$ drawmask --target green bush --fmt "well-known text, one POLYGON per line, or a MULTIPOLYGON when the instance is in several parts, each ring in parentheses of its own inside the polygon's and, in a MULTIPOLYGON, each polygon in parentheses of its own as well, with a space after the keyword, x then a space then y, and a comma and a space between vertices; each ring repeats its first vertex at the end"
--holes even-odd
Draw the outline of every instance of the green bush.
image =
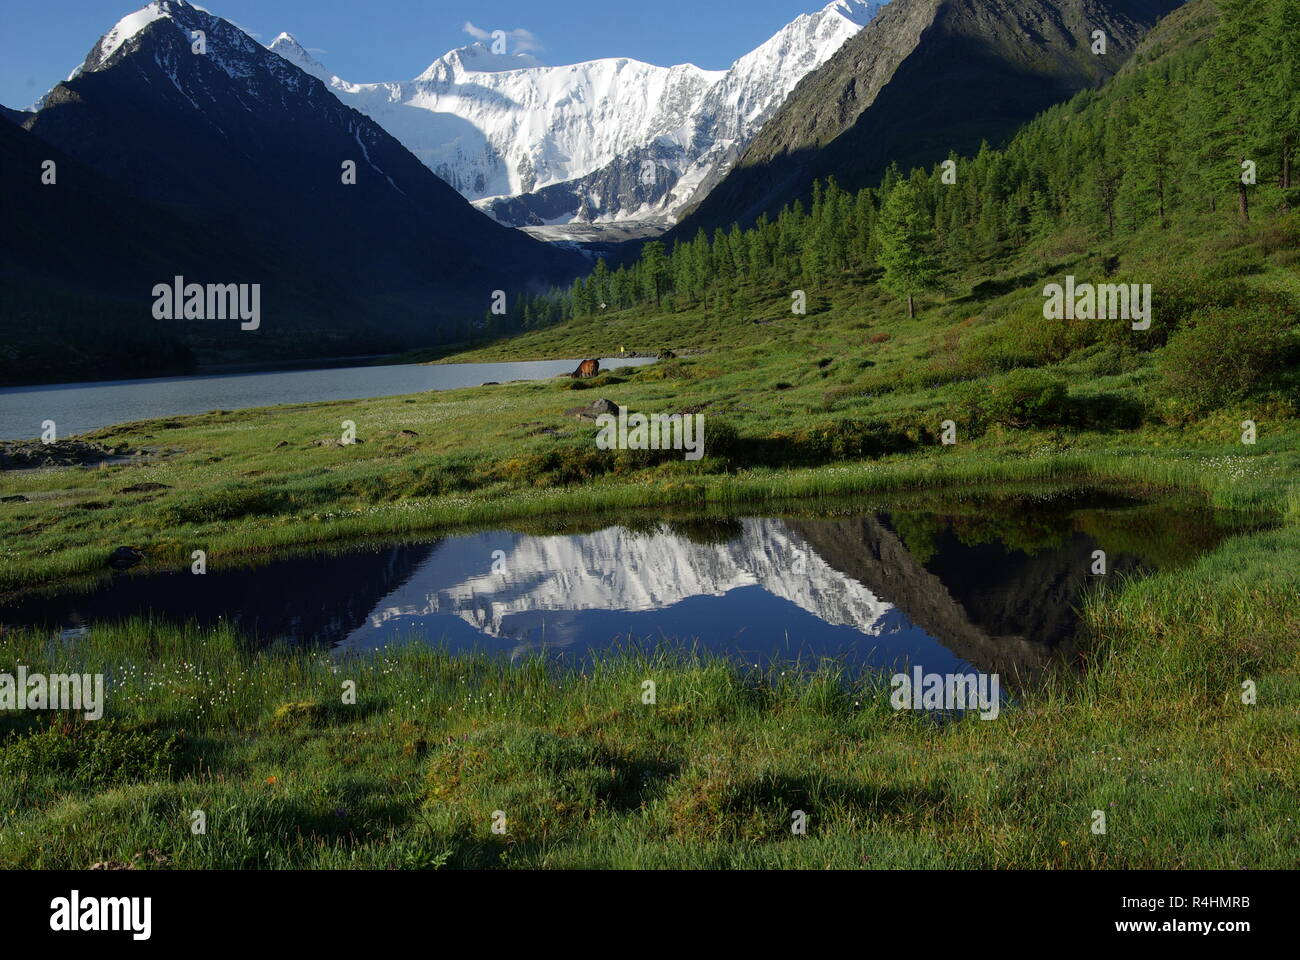
POLYGON ((1068 413, 1068 394, 1065 382, 1040 370, 1022 369, 1010 372, 989 384, 979 404, 980 410, 991 422, 1016 429, 1064 424, 1068 413))
POLYGON ((591 442, 577 444, 570 443, 557 446, 539 453, 528 454, 496 463, 489 470, 487 475, 490 480, 507 482, 516 485, 543 487, 585 482, 607 474, 615 468, 615 452, 600 450, 591 442))
POLYGON ((283 490, 267 487, 233 486, 228 488, 199 492, 189 499, 176 503, 168 503, 158 512, 163 525, 175 526, 235 520, 250 516, 269 516, 291 511, 291 500, 283 490))
POLYGON ((822 423, 792 431, 784 431, 771 434, 759 445, 771 448, 771 452, 755 456, 754 463, 761 464, 777 462, 771 453, 785 452, 780 462, 789 465, 811 465, 836 461, 875 458, 906 450, 910 445, 906 438, 899 435, 883 423, 845 419, 822 423))
POLYGON ((1039 300, 1030 305, 1022 306, 990 326, 983 328, 970 338, 965 350, 965 362, 968 372, 977 375, 987 375, 1027 367, 1036 367, 1058 363, 1078 351, 1094 345, 1102 338, 1104 321, 1076 319, 1048 319, 1043 316, 1043 301, 1039 300))
POLYGON ((1290 363, 1296 354, 1295 313, 1278 297, 1261 297, 1253 307, 1205 308, 1194 315, 1190 324, 1176 334, 1156 358, 1158 400, 1170 401, 1197 416, 1239 401, 1264 388, 1290 363))
POLYGON ((1106 343, 1145 352, 1154 351, 1164 346, 1177 331, 1183 328, 1198 311, 1209 308, 1224 309, 1251 302, 1258 296, 1253 290, 1227 273, 1217 274, 1203 266, 1189 266, 1183 271, 1175 271, 1153 279, 1151 325, 1146 331, 1133 331, 1130 325, 1121 322, 1104 324, 1101 340, 1106 343))
POLYGON ((1140 368, 1142 364, 1140 355, 1124 346, 1116 344, 1100 345, 1078 358, 1079 366, 1084 373, 1094 376, 1114 376, 1132 372, 1140 368))
POLYGON ((1223 255, 1215 260, 1209 269, 1209 276, 1227 279, 1253 275, 1265 271, 1265 265, 1260 255, 1250 249, 1238 249, 1223 255))
POLYGON ((270 725, 273 730, 282 731, 305 727, 310 728, 324 726, 328 719, 329 711, 325 705, 316 701, 291 701, 283 704, 276 708, 271 717, 270 725))
POLYGON ((1130 351, 1150 351, 1164 345, 1175 330, 1179 329, 1196 310, 1209 306, 1223 308, 1252 301, 1257 293, 1234 278, 1257 271, 1262 266, 1257 255, 1239 251, 1212 268, 1200 267, 1171 272, 1154 277, 1132 276, 1105 278, 1079 277, 1078 282, 1151 285, 1152 323, 1147 331, 1134 331, 1130 324, 1119 319, 1047 319, 1042 314, 1042 300, 1019 306, 970 338, 966 350, 966 360, 970 371, 978 375, 1057 363, 1082 350, 1101 344, 1130 351))

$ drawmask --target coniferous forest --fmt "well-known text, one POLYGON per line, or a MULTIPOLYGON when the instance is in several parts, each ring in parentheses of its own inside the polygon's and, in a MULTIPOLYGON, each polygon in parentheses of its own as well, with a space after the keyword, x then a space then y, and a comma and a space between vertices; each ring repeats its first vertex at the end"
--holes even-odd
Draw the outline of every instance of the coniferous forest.
POLYGON ((1101 91, 1086 91, 1035 119, 1000 149, 985 144, 974 157, 951 156, 931 169, 889 170, 878 187, 847 193, 833 181, 816 185, 811 197, 751 224, 670 242, 649 241, 634 262, 612 269, 603 260, 568 290, 524 298, 516 317, 524 330, 648 303, 668 309, 700 304, 725 312, 746 284, 765 284, 774 288, 880 281, 885 288, 918 295, 987 271, 1001 259, 1047 239, 1073 235, 1082 243, 1122 238, 1152 224, 1174 231, 1200 213, 1247 224, 1256 208, 1270 214, 1300 206, 1300 182, 1294 169, 1300 142, 1300 18, 1294 0, 1220 0, 1218 18, 1208 3, 1184 10, 1177 28, 1165 27, 1161 45, 1147 48, 1101 91))

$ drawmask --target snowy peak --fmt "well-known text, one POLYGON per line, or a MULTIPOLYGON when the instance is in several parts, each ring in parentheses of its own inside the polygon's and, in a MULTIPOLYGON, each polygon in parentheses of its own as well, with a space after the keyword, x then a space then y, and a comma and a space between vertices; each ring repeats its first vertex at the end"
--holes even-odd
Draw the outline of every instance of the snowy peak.
POLYGON ((165 22, 177 30, 174 36, 157 37, 171 82, 197 106, 206 93, 178 61, 196 29, 204 31, 207 59, 258 98, 273 89, 257 79, 269 76, 296 90, 320 80, 336 98, 375 121, 464 197, 509 226, 640 221, 671 224, 679 212, 707 194, 804 76, 821 66, 884 5, 876 0, 839 0, 796 19, 726 70, 705 70, 689 63, 663 67, 627 58, 608 58, 561 66, 545 66, 529 53, 496 54, 489 43, 477 42, 447 52, 412 81, 354 84, 331 74, 294 36, 284 32, 263 48, 235 26, 184 0, 157 0, 122 19, 99 42, 76 73, 105 68, 165 22))
MULTIPOLYGON (((146 6, 122 18, 99 39, 83 61, 67 78, 69 82, 84 74, 108 69, 137 48, 161 28, 164 32, 161 44, 174 50, 190 48, 197 31, 202 31, 205 52, 209 60, 232 77, 248 77, 253 69, 251 65, 261 47, 236 26, 185 0, 154 0, 146 6)), ((54 89, 43 96, 31 109, 37 112, 46 105, 54 89)), ((156 52, 154 57, 165 57, 169 55, 156 52)), ((171 81, 181 88, 174 75, 171 81)), ((168 70, 178 65, 173 61, 168 70)))
POLYGON ((536 58, 527 53, 505 54, 494 54, 488 46, 480 41, 466 46, 453 50, 433 62, 416 80, 421 81, 446 81, 470 73, 497 73, 544 66, 536 58))
POLYGON ((710 98, 709 110, 717 119, 712 133, 715 139, 746 141, 758 132, 758 127, 776 110, 803 77, 823 64, 851 37, 873 18, 885 4, 866 0, 836 0, 818 12, 801 15, 758 47, 735 62, 710 98))
POLYGON ((888 0, 834 0, 819 12, 823 15, 836 15, 855 24, 859 27, 863 27, 875 17, 888 0))
MULTIPOLYGON (((145 7, 130 14, 118 21, 112 29, 101 38, 86 63, 94 60, 97 65, 106 61, 126 42, 150 24, 160 19, 171 17, 175 6, 171 0, 156 0, 145 7)), ((181 6, 189 6, 181 0, 176 1, 181 6)))
POLYGON ((329 71, 322 65, 289 33, 282 32, 266 48, 297 66, 305 72, 320 79, 324 82, 329 83, 332 77, 329 71))
POLYGON ((82 64, 70 75, 69 80, 85 71, 100 69, 107 64, 117 51, 152 24, 161 20, 169 21, 181 29, 205 29, 208 21, 217 19, 184 0, 155 0, 146 6, 122 18, 100 39, 82 64))
POLYGON ((172 85, 197 108, 205 97, 210 98, 213 91, 205 89, 198 63, 211 65, 257 97, 269 91, 266 81, 280 82, 295 91, 312 82, 297 70, 287 67, 281 58, 273 56, 237 26, 185 0, 155 0, 147 6, 123 18, 99 40, 86 59, 68 79, 72 80, 82 74, 107 70, 148 45, 147 58, 166 74, 172 85))
MULTIPOLYGON (((663 532, 634 536, 618 526, 582 536, 475 535, 468 541, 484 548, 473 552, 491 557, 495 548, 505 551, 503 573, 469 574, 436 555, 374 608, 366 626, 355 631, 344 644, 358 644, 366 632, 390 622, 439 614, 453 614, 489 637, 510 637, 512 618, 541 611, 558 613, 597 610, 636 612, 668 608, 693 597, 720 596, 737 589, 758 586, 833 625, 852 627, 867 636, 879 636, 887 629, 886 616, 895 608, 861 583, 837 571, 781 520, 745 519, 741 536, 724 544, 697 544, 663 532), (788 561, 791 556, 805 556, 805 568, 797 569, 788 561)), ((547 633, 550 642, 568 643, 562 623, 547 633)))
MULTIPOLYGON (((96 43, 82 73, 53 87, 40 111, 23 123, 33 135, 95 170, 125 196, 157 206, 180 222, 175 233, 148 234, 168 238, 189 227, 213 238, 201 250, 218 251, 228 273, 215 273, 186 244, 151 247, 147 263, 162 276, 205 274, 210 282, 254 282, 264 285, 265 336, 232 338, 264 342, 245 348, 206 327, 192 335, 219 355, 289 354, 305 342, 322 354, 350 351, 360 342, 374 344, 361 352, 384 352, 440 336, 442 320, 471 313, 482 301, 483 292, 506 283, 517 290, 566 282, 577 268, 576 258, 494 224, 479 214, 377 124, 343 104, 321 80, 254 40, 235 25, 181 0, 160 0, 117 23, 96 43), (511 278, 503 281, 502 264, 509 264, 511 278)), ((293 55, 302 46, 282 37, 281 49, 293 55)))
POLYGON ((514 226, 641 220, 667 223, 711 188, 803 77, 824 63, 885 6, 878 0, 836 0, 822 9, 800 16, 726 70, 705 70, 690 63, 664 67, 626 58, 607 58, 560 66, 544 66, 528 53, 498 54, 481 41, 444 53, 413 81, 356 84, 330 75, 291 37, 282 34, 269 48, 328 84, 337 97, 377 122, 462 195, 504 223, 514 226))

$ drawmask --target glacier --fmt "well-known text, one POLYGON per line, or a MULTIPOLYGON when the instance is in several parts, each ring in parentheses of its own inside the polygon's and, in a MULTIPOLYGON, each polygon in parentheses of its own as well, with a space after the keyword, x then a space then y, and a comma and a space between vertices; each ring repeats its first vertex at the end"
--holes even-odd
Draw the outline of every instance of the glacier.
POLYGON ((330 73, 291 34, 281 33, 268 48, 327 84, 338 98, 376 121, 464 197, 506 225, 535 227, 649 221, 667 226, 717 182, 803 77, 823 64, 885 5, 877 0, 836 0, 815 12, 802 15, 724 70, 706 70, 689 63, 663 67, 628 58, 607 58, 560 66, 545 66, 528 53, 494 53, 481 42, 447 52, 411 81, 354 84, 330 73))

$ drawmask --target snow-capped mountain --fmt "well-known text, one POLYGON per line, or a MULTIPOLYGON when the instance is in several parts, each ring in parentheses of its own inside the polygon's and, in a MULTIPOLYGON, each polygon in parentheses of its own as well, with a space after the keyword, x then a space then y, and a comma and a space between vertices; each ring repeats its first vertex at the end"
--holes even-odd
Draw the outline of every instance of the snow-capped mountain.
POLYGON ((494 54, 481 43, 450 51, 412 81, 356 84, 331 75, 293 37, 282 33, 269 48, 327 83, 339 98, 376 121, 464 196, 509 226, 613 222, 646 219, 668 222, 718 180, 738 154, 804 76, 822 64, 876 15, 884 3, 873 0, 837 0, 819 11, 801 16, 725 70, 709 71, 690 64, 662 67, 626 58, 610 58, 563 66, 543 66, 528 54, 494 54))
POLYGON ((133 272, 131 288, 146 293, 163 278, 181 275, 199 282, 257 283, 265 320, 253 337, 221 319, 176 326, 214 355, 272 350, 277 357, 374 352, 428 342, 488 302, 494 289, 540 289, 568 279, 582 266, 577 257, 503 227, 481 214, 371 119, 342 103, 326 85, 250 37, 237 26, 183 0, 156 0, 117 22, 93 47, 77 70, 43 97, 40 111, 22 119, 24 129, 113 183, 117 192, 181 216, 204 245, 205 257, 196 257, 193 243, 159 242, 150 252, 150 275, 133 272))

